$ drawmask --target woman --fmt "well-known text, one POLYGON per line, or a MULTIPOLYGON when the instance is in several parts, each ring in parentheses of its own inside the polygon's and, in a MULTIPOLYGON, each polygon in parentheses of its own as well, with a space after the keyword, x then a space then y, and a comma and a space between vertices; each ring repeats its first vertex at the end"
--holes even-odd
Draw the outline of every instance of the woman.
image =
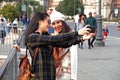
MULTIPOLYGON (((85 15, 83 14, 79 14, 79 19, 77 25, 77 30, 82 29, 85 25, 85 15)), ((78 44, 79 48, 83 49, 83 42, 82 41, 78 44)))
POLYGON ((11 29, 11 23, 10 19, 7 19, 7 25, 6 23, 7 28, 6 32, 7 30, 7 34, 9 34, 11 29))
POLYGON ((51 36, 47 34, 49 33, 47 33, 49 29, 50 23, 50 19, 48 14, 46 13, 37 12, 33 17, 30 22, 27 28, 26 27, 25 36, 25 43, 29 48, 29 50, 32 56, 34 51, 37 48, 39 48, 38 54, 37 55, 35 59, 35 60, 32 61, 31 72, 36 76, 32 76, 31 79, 32 80, 55 80, 56 78, 56 68, 53 55, 53 47, 61 47, 66 48, 74 44, 76 44, 80 42, 82 40, 88 39, 93 35, 88 33, 90 32, 86 30, 90 30, 90 29, 85 27, 85 28, 82 29, 77 32, 73 32, 65 34, 58 35, 56 36, 51 36), (85 36, 83 36, 83 37, 79 35, 83 35, 85 36), (83 34, 87 34, 89 35, 85 35, 83 34))
POLYGON ((13 26, 14 34, 17 34, 18 26, 18 19, 16 17, 15 20, 13 22, 13 26))
POLYGON ((6 34, 5 28, 6 26, 5 22, 3 18, 1 18, 0 23, 0 44, 4 44, 5 40, 6 34))
MULTIPOLYGON (((54 57, 56 62, 58 62, 58 65, 56 65, 56 72, 57 80, 67 80, 65 79, 70 80, 71 67, 70 56, 70 52, 69 48, 62 48, 54 47, 54 57)), ((54 29, 54 31, 53 35, 55 35, 71 32, 72 31, 70 27, 65 23, 65 17, 62 13, 55 11, 50 15, 52 25, 54 29)))

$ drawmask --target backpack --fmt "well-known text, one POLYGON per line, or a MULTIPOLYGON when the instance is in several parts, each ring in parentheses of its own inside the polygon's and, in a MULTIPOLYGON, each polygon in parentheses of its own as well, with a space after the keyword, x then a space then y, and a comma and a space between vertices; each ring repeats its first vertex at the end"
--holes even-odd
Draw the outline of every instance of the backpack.
MULTIPOLYGON (((31 75, 32 76, 36 76, 30 72, 32 71, 30 71, 31 67, 28 57, 27 53, 28 47, 26 50, 26 55, 24 57, 20 58, 19 71, 18 80, 30 80, 31 75)), ((33 54, 32 60, 35 59, 38 52, 39 48, 36 48, 33 54)))

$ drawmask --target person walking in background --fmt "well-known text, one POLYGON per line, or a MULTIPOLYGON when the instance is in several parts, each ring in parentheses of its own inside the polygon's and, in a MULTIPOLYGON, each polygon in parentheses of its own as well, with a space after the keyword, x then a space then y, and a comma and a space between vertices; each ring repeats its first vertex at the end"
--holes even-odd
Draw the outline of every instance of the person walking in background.
POLYGON ((120 26, 120 18, 118 21, 118 25, 120 26))
MULTIPOLYGON (((54 55, 53 53, 56 62, 60 62, 57 64, 60 64, 56 66, 56 72, 57 80, 70 80, 71 76, 70 74, 71 72, 71 65, 70 56, 70 52, 69 48, 62 48, 54 47, 54 55)), ((65 20, 65 16, 61 13, 57 11, 53 11, 55 12, 52 12, 51 16, 50 14, 51 23, 54 29, 54 33, 51 35, 55 35, 71 32, 72 31, 70 27, 66 24, 65 20)))
POLYGON ((13 26, 14 34, 17 34, 18 23, 18 19, 16 17, 15 20, 13 22, 13 26))
MULTIPOLYGON (((51 13, 55 10, 53 8, 49 7, 46 8, 46 12, 50 17, 51 13)), ((54 28, 51 26, 50 25, 48 33, 50 34, 54 33, 54 28)))
POLYGON ((3 44, 4 44, 5 39, 6 35, 6 33, 5 29, 6 25, 3 18, 1 18, 0 23, 0 43, 3 44))
POLYGON ((27 15, 23 15, 21 18, 21 19, 23 30, 25 29, 28 23, 26 22, 28 22, 27 19, 27 15))
POLYGON ((103 41, 106 42, 106 39, 109 33, 109 31, 106 24, 105 23, 102 30, 103 38, 104 38, 103 41))
POLYGON ((11 29, 11 23, 10 19, 7 19, 6 26, 6 30, 7 34, 9 34, 11 29))
POLYGON ((120 31, 120 20, 119 18, 117 30, 120 31))
POLYGON ((95 32, 93 38, 92 36, 92 40, 90 39, 89 38, 88 43, 89 48, 90 50, 92 46, 93 49, 94 45, 93 44, 96 38, 97 27, 97 23, 95 18, 93 17, 92 16, 92 12, 89 12, 89 16, 86 20, 86 25, 90 25, 93 29, 94 27, 95 32))
POLYGON ((93 15, 94 18, 97 19, 97 15, 98 16, 96 12, 94 12, 93 15))
POLYGON ((36 56, 35 60, 32 61, 31 70, 31 72, 35 75, 30 77, 32 78, 29 80, 56 80, 56 67, 53 55, 53 47, 57 47, 66 48, 71 46, 71 45, 79 43, 81 40, 85 40, 90 38, 93 34, 90 34, 88 30, 90 30, 91 29, 87 28, 86 27, 78 31, 74 32, 67 33, 51 36, 48 34, 49 26, 50 26, 50 22, 49 24, 50 19, 49 15, 47 13, 37 12, 33 17, 30 22, 27 28, 26 27, 25 36, 25 45, 29 47, 30 54, 33 55, 34 50, 37 48, 39 48, 38 52, 36 56))
MULTIPOLYGON (((77 24, 77 30, 82 29, 85 25, 85 23, 86 19, 84 14, 79 14, 79 18, 77 24)), ((82 41, 78 44, 79 48, 83 49, 83 42, 82 41)))

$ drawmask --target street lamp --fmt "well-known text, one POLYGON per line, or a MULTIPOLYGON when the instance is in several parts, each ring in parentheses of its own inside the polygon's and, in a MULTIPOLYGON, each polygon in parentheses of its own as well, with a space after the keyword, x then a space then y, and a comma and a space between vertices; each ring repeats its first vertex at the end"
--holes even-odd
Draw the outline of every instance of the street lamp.
POLYGON ((97 18, 97 29, 98 31, 96 37, 95 45, 98 46, 105 46, 105 44, 103 40, 102 31, 102 22, 101 9, 101 0, 99 0, 99 5, 98 10, 99 14, 97 18))
POLYGON ((46 6, 46 0, 43 0, 43 12, 45 12, 46 6))
POLYGON ((74 0, 74 16, 75 14, 76 5, 75 7, 76 4, 76 0, 74 0))

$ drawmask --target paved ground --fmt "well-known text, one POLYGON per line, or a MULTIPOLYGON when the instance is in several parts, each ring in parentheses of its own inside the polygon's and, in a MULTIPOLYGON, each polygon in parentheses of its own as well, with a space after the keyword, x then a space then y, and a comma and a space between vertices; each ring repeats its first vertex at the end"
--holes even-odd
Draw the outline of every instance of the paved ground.
POLYGON ((107 40, 105 47, 98 47, 94 46, 96 47, 92 49, 88 49, 87 44, 85 41, 84 48, 83 50, 79 49, 77 50, 79 51, 78 58, 78 80, 120 80, 120 38, 116 37, 109 37, 107 40))

